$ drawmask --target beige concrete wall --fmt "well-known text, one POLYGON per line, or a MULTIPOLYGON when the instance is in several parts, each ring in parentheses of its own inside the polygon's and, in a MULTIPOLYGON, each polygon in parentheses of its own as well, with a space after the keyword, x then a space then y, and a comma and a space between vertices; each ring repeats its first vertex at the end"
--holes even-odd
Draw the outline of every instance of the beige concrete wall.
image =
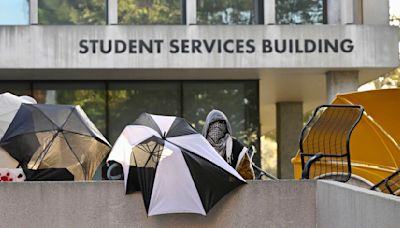
POLYGON ((0 205, 0 228, 21 227, 69 227, 173 227, 298 227, 314 227, 316 222, 315 215, 315 182, 309 181, 282 181, 278 182, 272 181, 253 181, 229 194, 212 209, 207 217, 193 214, 178 214, 147 217, 145 211, 141 194, 124 195, 123 182, 53 182, 42 183, 38 182, 12 183, 1 183, 0 190, 0 195, 3 196, 0 205))

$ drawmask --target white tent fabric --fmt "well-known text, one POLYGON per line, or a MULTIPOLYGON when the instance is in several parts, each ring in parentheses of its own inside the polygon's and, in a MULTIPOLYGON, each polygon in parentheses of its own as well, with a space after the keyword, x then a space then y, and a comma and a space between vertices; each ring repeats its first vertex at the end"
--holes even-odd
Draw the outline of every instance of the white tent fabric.
MULTIPOLYGON (((195 213, 206 215, 206 210, 199 194, 194 178, 184 157, 182 149, 194 154, 200 158, 200 163, 196 164, 196 171, 200 170, 198 165, 202 162, 206 161, 213 167, 226 175, 234 177, 239 184, 245 183, 245 180, 228 164, 217 153, 205 138, 187 124, 179 134, 169 137, 171 128, 178 125, 174 122, 178 118, 167 116, 148 115, 144 120, 149 122, 148 126, 136 124, 126 126, 122 133, 117 140, 109 156, 108 161, 116 161, 122 165, 124 172, 124 177, 125 187, 128 187, 128 178, 131 168, 135 165, 133 151, 136 146, 142 145, 141 143, 153 137, 157 138, 163 142, 162 152, 157 164, 154 178, 152 182, 151 196, 149 205, 145 205, 149 216, 161 214, 174 213, 195 213), (182 134, 187 131, 191 132, 188 134, 182 134)), ((215 201, 219 200, 220 195, 211 197, 215 201)), ((220 192, 228 192, 230 187, 226 187, 228 188, 220 192)), ((148 157, 153 159, 153 154, 148 157)), ((178 122, 183 119, 179 118, 178 122)), ((212 208, 213 203, 210 203, 212 208)))
POLYGON ((1 139, 7 130, 11 122, 18 110, 22 103, 26 103, 35 104, 37 103, 36 100, 31 97, 27 96, 17 96, 7 92, 6 93, 0 94, 0 139, 1 139))

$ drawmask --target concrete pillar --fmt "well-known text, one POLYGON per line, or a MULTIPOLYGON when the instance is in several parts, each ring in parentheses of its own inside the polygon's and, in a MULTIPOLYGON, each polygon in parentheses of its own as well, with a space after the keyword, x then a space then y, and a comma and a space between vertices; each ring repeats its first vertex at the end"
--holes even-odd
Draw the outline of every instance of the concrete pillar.
POLYGON ((388 25, 389 23, 389 0, 363 0, 362 9, 363 7, 363 24, 378 25, 388 25))
POLYGON ((363 0, 355 0, 354 3, 354 16, 355 24, 363 24, 363 0))
POLYGON ((328 0, 326 1, 327 7, 327 23, 330 24, 354 24, 355 22, 355 5, 357 0, 328 0))
POLYGON ((118 24, 118 0, 108 0, 107 3, 107 24, 112 25, 118 24))
POLYGON ((38 24, 38 0, 30 0, 29 3, 29 16, 30 24, 33 25, 38 24))
POLYGON ((355 1, 353 0, 341 0, 341 24, 354 24, 355 22, 355 1))
POLYGON ((298 142, 301 130, 303 126, 303 109, 302 102, 278 102, 276 105, 277 134, 278 154, 278 163, 277 172, 278 178, 283 179, 292 179, 294 176, 294 169, 291 163, 291 159, 295 156, 299 148, 299 144, 298 142))
POLYGON ((357 91, 358 85, 359 85, 358 80, 358 71, 330 71, 326 73, 326 82, 327 98, 327 102, 330 103, 335 97, 337 93, 344 93, 348 92, 357 91))
POLYGON ((276 24, 276 17, 275 4, 275 0, 263 0, 264 12, 264 24, 268 25, 269 24, 276 24))
POLYGON ((197 23, 197 0, 183 0, 185 3, 185 11, 186 9, 184 16, 185 14, 185 20, 184 20, 186 25, 193 25, 197 23))
POLYGON ((340 12, 341 8, 340 6, 341 1, 335 0, 326 0, 327 8, 327 23, 330 24, 340 24, 340 16, 341 16, 340 12))

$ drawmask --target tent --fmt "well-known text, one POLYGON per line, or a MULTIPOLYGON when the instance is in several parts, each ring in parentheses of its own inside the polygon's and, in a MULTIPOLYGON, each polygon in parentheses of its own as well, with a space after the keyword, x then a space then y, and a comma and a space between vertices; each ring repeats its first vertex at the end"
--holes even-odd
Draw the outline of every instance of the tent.
POLYGON ((219 155, 202 135, 197 133, 184 119, 178 117, 154 115, 143 113, 133 124, 126 126, 117 140, 107 161, 116 161, 123 166, 126 194, 141 190, 148 215, 154 215, 172 213, 196 213, 204 215, 226 194, 238 186, 245 183, 242 177, 230 166, 219 155))

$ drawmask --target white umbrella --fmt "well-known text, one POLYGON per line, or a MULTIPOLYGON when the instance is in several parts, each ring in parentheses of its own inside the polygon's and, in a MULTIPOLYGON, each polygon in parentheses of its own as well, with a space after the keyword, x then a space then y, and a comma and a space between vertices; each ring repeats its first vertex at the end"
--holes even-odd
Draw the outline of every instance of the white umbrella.
MULTIPOLYGON (((31 97, 27 96, 17 96, 7 92, 0 94, 0 139, 3 137, 8 128, 10 124, 20 107, 22 103, 36 103, 36 100, 31 97)), ((18 162, 12 157, 4 149, 0 147, 0 168, 15 168, 18 166, 18 162)))
POLYGON ((124 171, 126 194, 138 191, 142 192, 145 206, 149 216, 158 214, 177 213, 196 213, 204 215, 226 194, 238 186, 245 183, 242 177, 229 165, 219 155, 202 135, 197 133, 184 119, 177 117, 153 115, 144 113, 131 125, 126 126, 113 148, 108 159, 120 163, 124 171))
POLYGON ((17 96, 7 92, 6 93, 0 94, 0 139, 2 138, 4 134, 7 130, 10 124, 22 103, 26 103, 35 104, 37 103, 36 100, 31 97, 27 96, 17 96))

